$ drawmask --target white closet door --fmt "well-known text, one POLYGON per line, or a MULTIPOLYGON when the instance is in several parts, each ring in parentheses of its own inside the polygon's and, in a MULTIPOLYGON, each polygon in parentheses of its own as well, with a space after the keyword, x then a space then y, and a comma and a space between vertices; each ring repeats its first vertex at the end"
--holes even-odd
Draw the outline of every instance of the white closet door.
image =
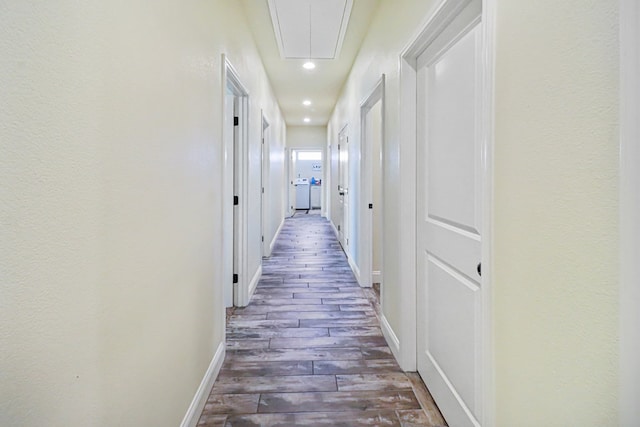
POLYGON ((480 70, 481 26, 479 19, 479 2, 474 2, 435 39, 418 58, 418 260, 418 369, 450 426, 479 426, 481 406, 481 291, 478 267, 481 260, 482 187, 480 122, 481 112, 480 70))

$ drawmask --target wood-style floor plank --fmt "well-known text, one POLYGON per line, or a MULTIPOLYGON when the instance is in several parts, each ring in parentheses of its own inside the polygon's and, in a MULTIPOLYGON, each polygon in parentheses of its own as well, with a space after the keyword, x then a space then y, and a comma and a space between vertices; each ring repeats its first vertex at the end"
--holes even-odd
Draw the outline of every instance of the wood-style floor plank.
POLYGON ((266 413, 281 412, 308 412, 311 407, 315 411, 333 411, 337 412, 348 411, 362 411, 373 408, 382 410, 415 409, 421 409, 413 391, 387 391, 365 392, 344 392, 316 392, 294 393, 271 393, 262 395, 258 407, 258 412, 266 413))
POLYGON ((418 374, 403 373, 382 335, 377 315, 379 311, 378 293, 359 287, 329 223, 318 215, 296 213, 294 217, 286 220, 270 258, 263 260, 263 273, 249 307, 227 310, 226 357, 198 423, 199 427, 312 426, 352 427, 377 426, 407 427, 423 426, 438 427, 447 426, 418 374))

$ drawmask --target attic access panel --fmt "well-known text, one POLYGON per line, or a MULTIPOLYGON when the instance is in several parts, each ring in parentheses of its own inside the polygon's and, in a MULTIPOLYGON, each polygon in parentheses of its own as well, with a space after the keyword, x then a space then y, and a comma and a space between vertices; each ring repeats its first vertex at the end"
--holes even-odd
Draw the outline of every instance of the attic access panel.
POLYGON ((334 59, 339 56, 347 28, 354 0, 268 0, 269 7, 274 31, 281 57, 285 59, 334 59))

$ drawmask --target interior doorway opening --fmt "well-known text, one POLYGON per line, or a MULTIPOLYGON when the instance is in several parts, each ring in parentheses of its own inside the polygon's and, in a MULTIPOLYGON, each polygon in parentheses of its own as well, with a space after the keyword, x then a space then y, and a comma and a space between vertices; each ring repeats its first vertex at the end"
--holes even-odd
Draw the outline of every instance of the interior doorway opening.
POLYGON ((323 196, 322 187, 324 180, 323 150, 319 148, 317 149, 292 149, 290 155, 289 169, 290 175, 290 205, 290 214, 301 213, 321 213, 323 206, 323 196))
POLYGON ((372 92, 361 105, 362 164, 361 173, 361 185, 364 205, 362 211, 362 229, 363 237, 360 241, 363 258, 360 279, 361 285, 365 287, 374 286, 379 293, 381 302, 384 294, 382 290, 383 278, 383 238, 384 230, 383 212, 384 204, 383 187, 384 179, 383 175, 384 105, 384 95, 385 75, 382 75, 372 92))

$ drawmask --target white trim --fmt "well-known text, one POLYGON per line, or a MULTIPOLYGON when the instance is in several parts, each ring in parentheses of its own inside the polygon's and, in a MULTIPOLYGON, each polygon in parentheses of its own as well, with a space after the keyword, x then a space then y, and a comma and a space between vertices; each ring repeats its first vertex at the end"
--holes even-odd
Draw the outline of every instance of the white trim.
POLYGON ((270 252, 272 252, 285 222, 284 218, 283 218, 271 242, 270 243, 269 247, 270 252))
POLYGON ((203 411, 205 405, 214 383, 219 373, 225 358, 225 344, 224 340, 219 345, 201 382, 183 419, 180 425, 182 427, 192 427, 196 426, 203 411))
MULTIPOLYGON (((358 242, 360 249, 362 269, 362 279, 361 286, 371 287, 373 282, 373 210, 368 208, 368 203, 373 202, 373 151, 365 129, 367 125, 367 114, 379 101, 381 105, 381 149, 384 153, 385 125, 385 74, 382 75, 369 95, 360 103, 360 134, 361 140, 360 155, 360 192, 361 196, 359 209, 361 226, 359 230, 358 242)), ((382 215, 384 202, 378 206, 374 206, 382 215)), ((384 168, 383 166, 381 183, 384 183, 384 168)), ((380 248, 384 248, 384 242, 381 242, 380 248)), ((384 224, 384 218, 381 223, 384 224)))
MULTIPOLYGON (((402 157, 400 169, 402 186, 400 186, 401 224, 413 224, 413 227, 401 227, 400 240, 400 276, 401 297, 403 310, 401 321, 403 326, 399 333, 401 342, 399 362, 403 370, 411 371, 417 369, 417 321, 416 288, 417 284, 416 207, 417 187, 416 183, 417 117, 417 58, 429 43, 435 39, 455 16, 470 4, 472 0, 442 0, 435 7, 420 30, 400 55, 400 140, 402 157)), ((483 221, 482 262, 483 266, 482 285, 482 354, 480 362, 483 383, 481 395, 482 414, 481 425, 488 427, 495 424, 494 349, 491 273, 493 250, 493 143, 494 139, 495 11, 495 0, 482 0, 483 43, 482 60, 483 84, 482 107, 483 127, 482 131, 483 149, 483 221)))
POLYGON ((382 273, 383 272, 374 270, 373 272, 372 270, 372 285, 373 283, 377 283, 381 284, 383 278, 382 273))
POLYGON ((495 403, 495 362, 494 357, 495 339, 493 327, 493 267, 494 251, 493 247, 494 201, 494 151, 495 129, 495 49, 496 9, 496 0, 482 0, 482 15, 481 19, 483 28, 482 57, 482 74, 483 78, 482 113, 483 163, 483 213, 481 250, 482 254, 482 270, 481 285, 483 289, 482 296, 482 323, 481 327, 483 338, 482 358, 481 362, 482 382, 482 414, 481 424, 486 427, 492 426, 496 424, 495 416, 496 412, 495 403))
POLYGON ((362 280, 359 267, 357 265, 350 254, 346 254, 349 265, 358 283, 361 287, 371 287, 371 285, 367 286, 366 285, 362 283, 362 280))
POLYGON ((400 353, 400 342, 398 338, 385 316, 382 313, 379 317, 379 320, 382 332, 396 360, 399 360, 400 353))
POLYGON ((249 285, 249 290, 247 302, 244 306, 248 305, 250 300, 256 289, 262 274, 262 265, 259 265, 249 285))
POLYGON ((269 229, 271 212, 271 207, 269 195, 270 172, 271 168, 270 159, 270 147, 271 141, 269 129, 270 125, 268 120, 263 110, 261 110, 261 190, 260 194, 261 216, 261 257, 269 257, 271 253, 270 245, 264 240, 266 234, 269 229))
POLYGON ((620 301, 620 380, 620 401, 619 406, 620 426, 627 427, 636 426, 640 417, 640 366, 638 362, 640 357, 640 265, 637 261, 637 256, 640 251, 640 126, 638 120, 640 110, 640 6, 636 0, 620 0, 620 140, 620 301))
POLYGON ((329 222, 337 240, 339 239, 338 235, 338 231, 333 221, 329 217, 329 222))
MULTIPOLYGON (((233 89, 234 95, 239 98, 239 116, 240 120, 237 152, 238 157, 235 162, 239 201, 238 212, 233 217, 238 219, 235 240, 237 246, 234 250, 234 256, 237 260, 238 268, 238 282, 234 289, 234 306, 247 306, 249 298, 249 285, 247 280, 248 272, 248 221, 249 217, 248 208, 248 185, 249 179, 248 156, 249 144, 248 140, 249 120, 249 92, 242 82, 238 73, 226 55, 222 53, 222 93, 226 95, 226 88, 229 84, 233 89)), ((223 112, 225 100, 222 96, 223 112)), ((224 164, 225 169, 231 166, 224 164)), ((223 251, 225 247, 221 241, 223 251)), ((223 131, 223 141, 225 136, 223 131)))

